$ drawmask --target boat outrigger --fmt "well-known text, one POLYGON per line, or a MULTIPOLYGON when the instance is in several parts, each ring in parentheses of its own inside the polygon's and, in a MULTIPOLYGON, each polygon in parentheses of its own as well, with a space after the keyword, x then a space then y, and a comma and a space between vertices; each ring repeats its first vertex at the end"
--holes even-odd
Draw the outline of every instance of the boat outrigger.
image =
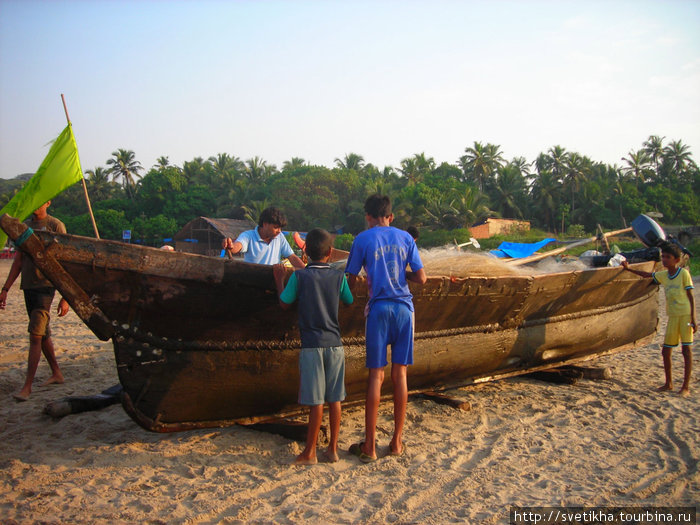
MULTIPOLYGON (((99 339, 113 341, 117 370, 123 388, 122 403, 128 414, 147 430, 165 432, 252 422, 298 411, 297 398, 299 341, 296 310, 284 311, 279 308, 272 267, 127 244, 72 235, 33 232, 17 220, 3 214, 0 225, 23 253, 31 258, 99 339)), ((412 286, 416 315, 414 363, 409 373, 409 390, 421 391, 506 377, 583 361, 629 346, 647 343, 657 326, 657 287, 616 266, 547 274, 456 277, 430 275, 425 286, 412 286)), ((354 304, 339 311, 346 356, 346 386, 349 402, 363 399, 367 372, 364 365, 364 308, 367 298, 366 282, 360 277, 353 289, 354 304)), ((634 266, 650 271, 655 263, 642 261, 634 266)))

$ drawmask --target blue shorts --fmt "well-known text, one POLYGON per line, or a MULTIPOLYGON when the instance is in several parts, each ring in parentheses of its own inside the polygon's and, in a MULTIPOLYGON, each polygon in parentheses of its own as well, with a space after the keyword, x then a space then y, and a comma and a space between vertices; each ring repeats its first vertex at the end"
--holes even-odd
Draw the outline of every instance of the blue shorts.
POLYGON ((392 364, 413 365, 414 314, 405 303, 390 301, 378 301, 372 304, 366 320, 366 368, 384 368, 387 364, 387 346, 391 345, 392 364))
POLYGON ((345 399, 346 393, 344 384, 345 362, 344 350, 342 346, 337 347, 315 348, 302 348, 299 357, 300 383, 298 403, 302 405, 322 405, 326 403, 338 402, 345 399))

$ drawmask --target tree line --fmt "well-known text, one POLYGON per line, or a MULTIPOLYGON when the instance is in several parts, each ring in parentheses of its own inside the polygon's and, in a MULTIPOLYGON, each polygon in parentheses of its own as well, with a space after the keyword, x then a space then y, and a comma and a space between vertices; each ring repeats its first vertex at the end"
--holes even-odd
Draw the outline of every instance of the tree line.
MULTIPOLYGON (((122 230, 132 230, 132 237, 154 245, 175 234, 184 224, 199 216, 256 220, 260 211, 271 204, 285 211, 291 228, 304 231, 317 226, 333 231, 355 234, 364 229, 364 199, 375 192, 392 196, 396 226, 403 228, 413 225, 426 232, 463 230, 488 217, 523 219, 550 233, 593 232, 598 224, 609 230, 624 227, 641 212, 662 212, 664 224, 700 224, 700 172, 688 146, 679 140, 665 142, 665 137, 652 135, 637 149, 621 158, 621 164, 608 165, 557 145, 539 154, 533 162, 519 156, 507 161, 499 145, 474 142, 454 164, 437 162, 423 152, 403 159, 397 168, 387 166, 380 169, 355 152, 335 159, 333 167, 314 165, 294 156, 279 168, 257 156, 244 161, 225 152, 205 159, 199 156, 177 167, 164 155, 147 171, 138 161, 132 150, 117 149, 104 165, 85 172, 88 190, 102 238, 121 239, 122 230)), ((65 222, 69 232, 89 236, 93 233, 80 185, 75 185, 53 200, 52 213, 65 222)), ((0 207, 8 201, 27 177, 0 181, 0 207)))

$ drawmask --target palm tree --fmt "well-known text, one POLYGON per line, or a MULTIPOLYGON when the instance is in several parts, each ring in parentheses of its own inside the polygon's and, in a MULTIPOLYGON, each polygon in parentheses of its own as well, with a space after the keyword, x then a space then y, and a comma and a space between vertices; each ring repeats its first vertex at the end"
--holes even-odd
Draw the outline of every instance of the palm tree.
POLYGON ((273 165, 268 165, 267 162, 258 156, 256 156, 246 161, 246 165, 245 174, 251 183, 259 182, 263 180, 273 173, 277 168, 273 165))
POLYGON ((105 200, 110 197, 112 189, 112 184, 109 180, 109 171, 101 167, 97 167, 92 170, 88 170, 84 173, 87 177, 87 184, 93 199, 98 200, 105 200))
POLYGON ((130 198, 133 198, 136 184, 135 178, 140 178, 139 171, 143 169, 140 163, 136 161, 134 152, 130 150, 120 149, 111 153, 113 157, 105 161, 110 167, 108 171, 112 176, 114 180, 121 178, 127 194, 130 198))
MULTIPOLYGON (((552 160, 548 155, 544 153, 540 153, 534 162, 534 164, 537 174, 540 174, 546 171, 551 173, 551 168, 552 160)), ((534 177, 531 176, 531 178, 536 178, 536 176, 534 177)))
POLYGON ((542 223, 547 225, 548 229, 552 232, 554 223, 554 214, 557 206, 561 184, 552 172, 546 170, 539 173, 534 180, 531 193, 533 200, 534 209, 540 210, 543 219, 542 223))
POLYGON ((297 169, 306 166, 306 161, 302 158, 296 157, 292 157, 292 159, 288 161, 284 161, 282 169, 283 171, 287 171, 297 169))
POLYGON ((169 160, 168 156, 161 156, 155 161, 157 162, 153 165, 153 169, 155 169, 159 171, 162 171, 167 168, 171 166, 169 160))
POLYGON ((235 180, 240 173, 245 169, 244 163, 237 157, 228 155, 227 153, 220 153, 215 156, 209 157, 208 162, 210 163, 214 178, 218 181, 222 182, 231 176, 235 180))
POLYGON ((629 152, 627 157, 620 158, 626 165, 621 171, 635 181, 637 188, 640 181, 644 183, 650 171, 648 165, 651 158, 645 149, 643 149, 636 152, 632 151, 629 152))
POLYGON ((676 177, 680 177, 686 173, 689 168, 696 168, 695 162, 692 159, 692 155, 688 145, 683 144, 681 140, 675 140, 677 141, 672 141, 663 149, 663 157, 664 163, 668 163, 672 173, 674 173, 676 177))
POLYGON ((568 155, 565 148, 557 145, 552 147, 548 152, 550 163, 549 167, 553 175, 557 180, 562 181, 566 170, 566 160, 568 155))
POLYGON ((517 164, 512 163, 505 166, 500 169, 494 186, 494 193, 493 204, 494 210, 499 212, 504 217, 512 217, 523 218, 523 213, 518 203, 526 191, 526 180, 517 164))
POLYGON ((342 169, 354 170, 359 172, 363 169, 364 163, 364 158, 360 155, 353 153, 346 154, 342 160, 338 158, 335 159, 336 166, 342 169))
POLYGON ((435 168, 435 162, 432 157, 426 158, 425 153, 416 154, 412 157, 401 160, 401 167, 399 170, 406 179, 407 179, 408 185, 414 185, 422 181, 425 175, 431 173, 435 168))
POLYGON ((657 177, 659 176, 659 161, 663 156, 664 147, 663 146, 663 139, 666 137, 660 137, 656 135, 651 135, 643 144, 643 150, 654 163, 655 172, 657 177))
POLYGON ((571 191, 571 208, 572 214, 575 210, 575 193, 580 189, 581 185, 587 178, 592 162, 586 157, 581 157, 577 152, 572 152, 565 157, 565 170, 563 180, 564 186, 568 186, 571 191))
POLYGON ((453 206, 453 201, 447 196, 443 194, 439 194, 429 198, 423 208, 423 215, 422 219, 427 226, 437 229, 454 229, 459 223, 457 216, 457 212, 453 206))
POLYGON ((196 157, 191 161, 186 161, 183 165, 183 173, 187 180, 191 183, 201 182, 205 178, 206 174, 207 165, 202 157, 196 157))
POLYGON ((519 156, 521 157, 514 157, 509 164, 511 166, 518 170, 523 177, 528 178, 530 175, 530 167, 533 163, 527 161, 525 157, 519 156))
POLYGON ((484 193, 470 186, 460 192, 455 191, 455 196, 452 201, 452 207, 454 208, 458 221, 458 227, 468 227, 479 220, 484 219, 493 214, 493 212, 488 205, 488 199, 484 193))
POLYGON ((491 180, 499 167, 503 164, 503 158, 499 150, 500 146, 489 144, 485 146, 478 142, 474 142, 474 146, 465 148, 466 155, 459 158, 459 163, 464 173, 466 180, 471 180, 476 183, 479 190, 483 191, 486 186, 491 180))
POLYGON ((242 207, 245 213, 245 218, 248 220, 257 224, 260 216, 263 211, 271 205, 270 201, 268 199, 264 199, 260 201, 251 201, 249 206, 244 206, 242 207))

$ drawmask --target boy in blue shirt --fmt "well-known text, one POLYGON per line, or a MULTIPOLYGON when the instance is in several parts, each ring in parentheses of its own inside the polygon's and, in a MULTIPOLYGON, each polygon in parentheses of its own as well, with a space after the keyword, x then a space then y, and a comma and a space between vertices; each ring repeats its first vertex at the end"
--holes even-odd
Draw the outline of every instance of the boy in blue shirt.
POLYGON ((286 309, 295 301, 299 301, 299 325, 302 346, 299 359, 300 376, 299 403, 310 407, 306 447, 296 459, 294 464, 305 465, 317 463, 316 445, 323 415, 323 403, 328 403, 331 434, 328 448, 325 454, 328 461, 334 462, 338 461, 337 447, 341 412, 341 402, 345 397, 344 375, 345 359, 338 320, 338 309, 339 301, 349 305, 354 301, 343 271, 332 269, 328 263, 332 249, 332 237, 326 230, 314 229, 306 235, 306 253, 311 261, 305 268, 293 272, 285 288, 283 281, 286 273, 282 265, 275 265, 274 274, 278 291, 283 289, 280 298, 280 305, 286 309))
POLYGON ((427 279, 415 242, 409 233, 390 226, 393 216, 390 199, 386 196, 372 195, 365 202, 366 220, 370 228, 356 236, 352 245, 346 266, 346 271, 351 287, 362 268, 366 271, 369 290, 369 299, 366 311, 366 366, 369 370, 365 415, 365 442, 351 446, 350 452, 356 455, 364 462, 376 461, 376 426, 382 385, 384 377, 384 368, 387 364, 387 346, 391 344, 393 396, 394 404, 394 435, 389 446, 391 455, 401 455, 405 451, 401 437, 405 420, 408 396, 407 381, 407 366, 413 363, 414 308, 407 280, 423 285, 427 279), (407 263, 413 272, 406 272, 407 263))

